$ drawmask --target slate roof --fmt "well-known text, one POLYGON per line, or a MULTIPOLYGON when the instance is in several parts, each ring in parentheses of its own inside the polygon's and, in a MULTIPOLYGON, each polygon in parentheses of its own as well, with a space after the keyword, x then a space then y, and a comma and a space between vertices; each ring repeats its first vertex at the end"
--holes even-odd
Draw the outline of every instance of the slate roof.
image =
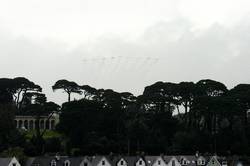
POLYGON ((112 162, 110 156, 92 156, 90 159, 90 161, 92 165, 93 166, 97 166, 97 164, 103 159, 101 158, 105 158, 112 166, 112 162))
POLYGON ((112 166, 116 166, 118 162, 122 159, 124 159, 128 166, 135 166, 136 162, 141 158, 146 162, 144 158, 145 157, 135 156, 97 156, 100 157, 105 157, 112 166))
POLYGON ((122 157, 127 163, 128 166, 135 166, 136 163, 139 159, 139 157, 135 156, 125 156, 123 157, 122 157))
POLYGON ((224 157, 215 156, 211 156, 207 161, 207 162, 211 162, 209 161, 213 158, 215 158, 221 165, 223 161, 226 161, 226 158, 224 157))
POLYGON ((8 166, 12 159, 13 158, 0 158, 0 166, 8 166))
POLYGON ((57 160, 56 157, 52 156, 50 157, 38 157, 29 159, 26 163, 26 166, 32 166, 36 164, 39 164, 39 166, 49 166, 52 160, 55 160, 56 162, 56 166, 63 166, 64 162, 67 160, 71 161, 70 162, 70 165, 73 166, 79 166, 81 163, 83 159, 82 157, 74 157, 60 156, 57 160))
MULTIPOLYGON (((107 160, 109 161, 112 166, 117 165, 117 163, 123 158, 120 156, 110 156, 105 158, 109 158, 107 160)), ((125 159, 124 158, 124 160, 125 160, 125 159)))
POLYGON ((170 160, 174 157, 178 160, 176 157, 177 156, 163 156, 165 162, 168 164, 170 160))
POLYGON ((180 155, 176 156, 177 160, 181 163, 179 164, 182 164, 181 161, 182 160, 184 159, 187 160, 187 166, 196 166, 197 157, 193 155, 180 155))
POLYGON ((27 159, 25 163, 25 166, 30 166, 33 162, 35 159, 35 157, 31 157, 27 159))
MULTIPOLYGON (((129 156, 130 157, 127 157, 128 162, 129 160, 129 166, 135 166, 137 161, 142 157, 135 156, 129 156)), ((143 159, 144 158, 142 158, 142 159, 143 159)))
MULTIPOLYGON (((135 166, 137 161, 141 158, 141 159, 145 161, 146 166, 151 166, 155 163, 158 158, 162 158, 165 163, 166 164, 170 163, 169 162, 173 157, 177 159, 177 161, 181 163, 182 165, 181 161, 183 158, 187 160, 187 165, 184 166, 196 166, 197 160, 198 158, 202 157, 207 160, 205 162, 207 163, 213 157, 206 158, 208 157, 200 156, 196 157, 195 155, 187 155, 167 156, 118 156, 108 155, 104 156, 98 155, 97 156, 93 156, 89 157, 88 156, 76 157, 60 156, 57 160, 55 156, 45 157, 43 157, 29 158, 26 163, 26 166, 32 166, 35 164, 39 164, 39 166, 46 166, 50 165, 51 161, 54 160, 56 161, 56 166, 63 166, 64 162, 67 160, 71 161, 70 162, 70 166, 80 166, 81 163, 86 159, 90 162, 91 166, 97 166, 97 165, 104 157, 111 165, 112 166, 117 166, 117 163, 122 159, 124 159, 127 164, 127 166, 135 166)), ((2 166, 1 163, 0 166, 2 166)))
POLYGON ((174 156, 165 156, 163 157, 166 164, 170 163, 169 162, 173 157, 177 159, 180 164, 182 165, 181 161, 182 159, 186 159, 187 161, 187 166, 196 166, 196 164, 199 157, 200 159, 200 157, 204 159, 205 159, 205 164, 209 159, 207 160, 204 156, 200 156, 196 157, 195 155, 176 155, 174 156))
MULTIPOLYGON (((145 161, 147 166, 152 166, 158 158, 162 157, 160 156, 145 156, 145 161)), ((163 160, 164 160, 164 159, 163 158, 163 160)))

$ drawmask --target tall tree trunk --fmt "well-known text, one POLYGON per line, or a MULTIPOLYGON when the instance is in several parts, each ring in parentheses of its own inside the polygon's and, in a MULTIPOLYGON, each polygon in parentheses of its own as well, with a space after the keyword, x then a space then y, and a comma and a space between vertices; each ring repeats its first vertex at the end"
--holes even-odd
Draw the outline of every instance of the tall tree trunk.
POLYGON ((138 138, 137 141, 137 152, 140 152, 140 142, 138 138))
POLYGON ((71 98, 71 94, 72 93, 68 92, 68 102, 70 102, 71 98))
POLYGON ((24 99, 27 93, 27 90, 24 90, 22 96, 21 101, 19 103, 19 109, 22 109, 24 99))
POLYGON ((127 154, 129 157, 130 153, 130 138, 128 138, 127 147, 127 151, 128 149, 127 154))
POLYGON ((20 97, 22 90, 21 90, 17 93, 16 103, 18 110, 19 108, 19 103, 20 97))
POLYGON ((186 107, 188 107, 187 102, 186 100, 184 106, 185 111, 184 116, 184 124, 187 124, 188 119, 187 114, 188 110, 187 112, 188 108, 186 107))
POLYGON ((40 156, 43 152, 44 148, 43 139, 41 135, 40 128, 40 117, 39 115, 36 119, 35 124, 35 133, 36 131, 35 137, 35 141, 36 151, 40 156))

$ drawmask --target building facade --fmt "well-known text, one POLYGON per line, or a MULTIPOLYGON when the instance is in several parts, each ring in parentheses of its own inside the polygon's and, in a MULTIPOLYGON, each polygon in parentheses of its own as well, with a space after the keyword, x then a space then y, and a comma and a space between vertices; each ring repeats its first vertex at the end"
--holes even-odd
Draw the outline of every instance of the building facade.
POLYGON ((59 116, 57 114, 53 113, 46 116, 41 116, 38 118, 34 116, 28 115, 19 115, 15 116, 15 125, 17 129, 33 130, 36 129, 37 125, 39 125, 39 128, 42 129, 54 130, 56 125, 59 121, 59 116))

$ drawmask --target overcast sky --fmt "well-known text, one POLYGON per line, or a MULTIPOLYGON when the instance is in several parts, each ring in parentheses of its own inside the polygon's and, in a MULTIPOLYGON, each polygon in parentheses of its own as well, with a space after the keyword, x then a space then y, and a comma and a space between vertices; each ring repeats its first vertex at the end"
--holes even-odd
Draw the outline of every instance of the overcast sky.
POLYGON ((66 95, 60 92, 52 93, 51 86, 59 79, 66 79, 75 81, 80 84, 88 84, 97 88, 112 88, 118 91, 129 91, 137 95, 142 93, 144 87, 160 80, 173 82, 188 81, 196 81, 206 78, 214 79, 223 82, 230 88, 240 83, 250 83, 250 0, 244 0, 21 0, 0 0, 0 77, 9 77, 24 76, 42 86, 49 99, 60 103, 67 100, 66 95))

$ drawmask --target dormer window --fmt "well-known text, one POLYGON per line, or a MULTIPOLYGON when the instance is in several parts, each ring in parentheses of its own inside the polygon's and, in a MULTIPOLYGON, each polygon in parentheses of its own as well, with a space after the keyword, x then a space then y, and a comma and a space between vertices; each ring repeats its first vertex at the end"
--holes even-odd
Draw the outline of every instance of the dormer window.
POLYGON ((140 160, 139 163, 139 165, 142 165, 142 160, 140 160))
POLYGON ((213 159, 212 162, 213 166, 215 163, 215 161, 213 159))
POLYGON ((50 166, 56 166, 56 161, 54 160, 52 160, 50 164, 50 166))
POLYGON ((102 165, 105 165, 105 160, 102 160, 102 165))
POLYGON ((122 165, 124 165, 124 161, 122 159, 120 163, 122 165))
POLYGON ((70 166, 70 162, 71 161, 67 160, 64 162, 64 166, 70 166))
POLYGON ((158 165, 161 165, 161 160, 158 160, 158 165))

